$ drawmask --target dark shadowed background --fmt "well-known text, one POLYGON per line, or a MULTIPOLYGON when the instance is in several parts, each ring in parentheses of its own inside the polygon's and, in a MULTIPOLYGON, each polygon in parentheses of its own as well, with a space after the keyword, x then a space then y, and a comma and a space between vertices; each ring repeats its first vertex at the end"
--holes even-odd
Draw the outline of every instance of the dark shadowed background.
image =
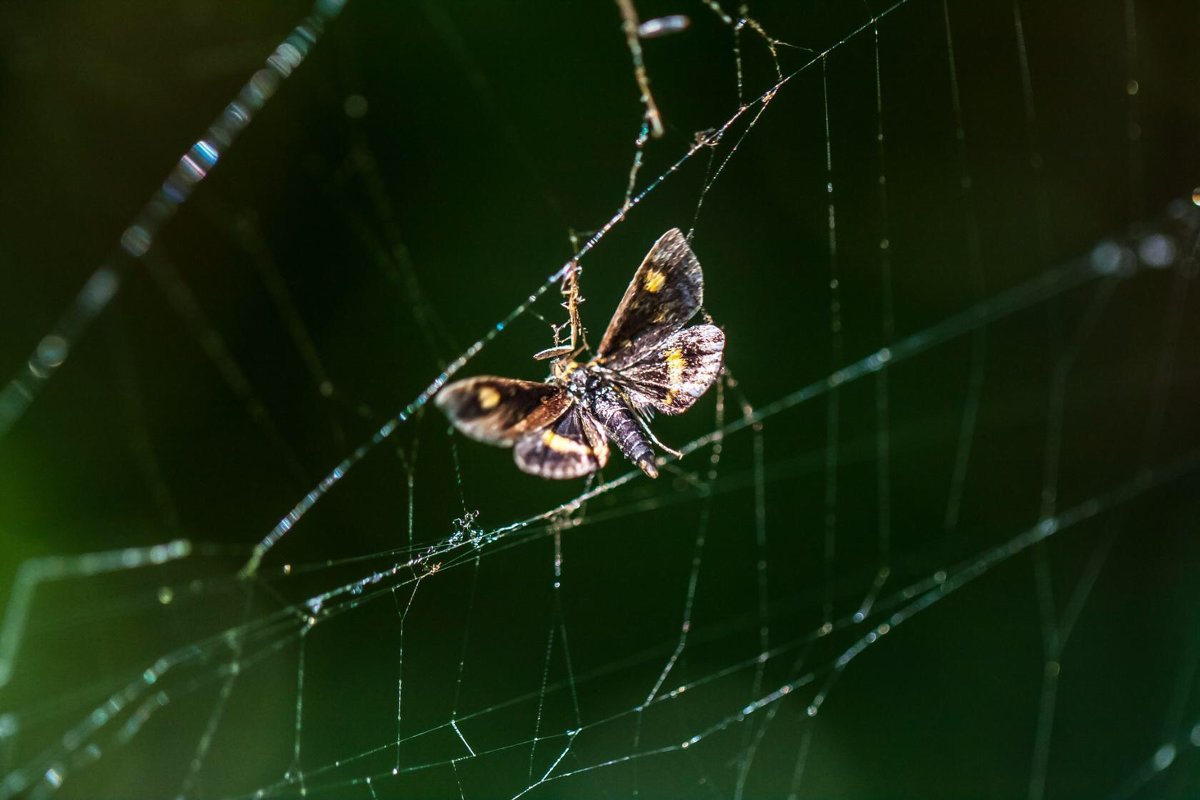
MULTIPOLYGON (((500 797, 923 797, 1186 797, 1199 793, 1200 509, 1196 286, 1189 276, 1200 184, 1200 4, 1140 1, 907 0, 871 26, 880 1, 756 2, 748 11, 775 38, 785 82, 743 138, 758 105, 656 188, 583 259, 584 322, 596 342, 640 257, 664 229, 694 227, 710 315, 726 330, 731 374, 722 420, 714 391, 684 417, 656 421, 658 437, 678 447, 813 383, 816 393, 763 419, 760 472, 749 429, 728 436, 710 477, 711 446, 696 451, 654 483, 639 478, 596 497, 564 527, 538 522, 476 548, 446 541, 467 511, 481 533, 552 509, 584 490, 519 474, 507 452, 451 437, 434 408, 405 422, 322 498, 246 582, 234 576, 254 545, 322 478, 536 289, 622 206, 642 111, 614 2, 388 2, 353 0, 172 220, 0 445, 0 597, 9 598, 22 561, 188 540, 194 553, 170 564, 47 580, 5 620, 12 679, 0 689, 0 796, 129 797, 500 797), (996 321, 965 315, 964 333, 830 391, 830 373, 973 308, 995 311, 1004 292, 1093 256, 1103 243, 1127 249, 1120 275, 1059 284, 996 321), (1002 550, 1022 533, 1083 503, 1086 518, 1031 548, 1002 550), (638 711, 676 649, 685 618, 689 637, 655 702, 638 711), (1163 267, 1140 244, 1162 232, 1176 252, 1163 267), (315 605, 310 598, 377 574, 380 580, 315 605), (855 619, 883 565, 891 569, 862 621, 855 619), (555 530, 561 543, 561 579, 554 589, 555 530), (794 684, 782 700, 744 707, 794 684)), ((305 13, 306 2, 41 2, 0 7, 0 381, 15 375, 173 166, 305 13)), ((747 26, 738 35, 703 3, 640 0, 641 18, 688 13, 688 31, 642 44, 666 134, 646 145, 640 190, 739 109, 738 59, 747 103, 777 82, 765 41, 747 26)), ((458 373, 544 378, 530 354, 552 344, 548 322, 523 313, 458 373)), ((563 321, 554 287, 532 309, 551 323, 563 321)), ((614 454, 606 480, 628 471, 614 454)))

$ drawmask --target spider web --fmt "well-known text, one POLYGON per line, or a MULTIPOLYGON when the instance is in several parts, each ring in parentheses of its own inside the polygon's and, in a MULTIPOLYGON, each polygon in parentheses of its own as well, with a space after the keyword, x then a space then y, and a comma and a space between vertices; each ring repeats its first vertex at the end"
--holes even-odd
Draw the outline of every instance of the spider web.
POLYGON ((323 0, 312 7, 131 6, 117 17, 84 9, 6 10, 12 106, 0 133, 15 159, 4 209, 6 387, 0 394, 4 616, 0 635, 0 797, 421 797, 1190 796, 1198 783, 1197 469, 1195 293, 1200 89, 1188 59, 1197 11, 1138 3, 951 2, 732 4, 347 5, 323 0), (545 483, 516 472, 509 454, 457 438, 427 402, 450 377, 484 373, 543 378, 526 356, 555 342, 562 278, 576 266, 594 339, 647 246, 672 225, 690 231, 707 280, 706 311, 727 333, 727 375, 687 416, 656 421, 655 434, 685 453, 652 482, 617 458, 592 481, 545 483), (686 31, 639 38, 638 22, 687 13, 686 31))

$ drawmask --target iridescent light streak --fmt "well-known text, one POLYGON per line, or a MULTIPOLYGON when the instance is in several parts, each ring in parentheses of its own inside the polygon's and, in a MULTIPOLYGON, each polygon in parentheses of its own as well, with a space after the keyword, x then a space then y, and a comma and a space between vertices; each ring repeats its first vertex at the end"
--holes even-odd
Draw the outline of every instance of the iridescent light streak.
POLYGON ((283 82, 299 66, 318 41, 327 26, 341 11, 347 0, 316 0, 310 13, 286 37, 203 134, 181 158, 120 237, 116 251, 97 268, 61 316, 53 329, 39 340, 23 368, 0 391, 0 437, 19 420, 44 385, 66 361, 75 342, 115 296, 128 269, 152 247, 162 228, 205 178, 283 82))

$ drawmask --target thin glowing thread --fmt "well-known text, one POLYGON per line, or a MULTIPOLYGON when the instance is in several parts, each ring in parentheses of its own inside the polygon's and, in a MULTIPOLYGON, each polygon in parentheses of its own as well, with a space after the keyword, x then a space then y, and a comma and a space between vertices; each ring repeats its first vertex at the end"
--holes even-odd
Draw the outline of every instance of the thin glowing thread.
MULTIPOLYGON (((976 300, 982 299, 986 292, 972 179, 969 168, 966 134, 964 126, 951 21, 947 0, 942 0, 942 4, 952 104, 954 113, 956 150, 960 168, 960 184, 963 202, 968 266, 973 277, 976 300)), ((944 528, 947 533, 953 532, 958 526, 962 500, 980 405, 985 371, 986 341, 986 327, 979 327, 972 337, 971 364, 959 438, 944 519, 944 528)))

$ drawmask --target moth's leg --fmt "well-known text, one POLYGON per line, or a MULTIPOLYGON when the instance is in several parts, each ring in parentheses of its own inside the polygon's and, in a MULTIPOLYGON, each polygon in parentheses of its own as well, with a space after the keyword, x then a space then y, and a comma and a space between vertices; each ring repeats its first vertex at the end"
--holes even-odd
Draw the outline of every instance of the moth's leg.
POLYGON ((684 456, 681 452, 669 447, 663 443, 655 436, 647 422, 640 413, 635 413, 634 416, 643 432, 651 442, 663 451, 673 456, 677 459, 681 459, 684 456))
MULTIPOLYGON (((649 425, 651 418, 648 410, 636 404, 621 387, 615 386, 616 390, 626 406, 633 410, 633 415, 642 431, 652 443, 662 450, 678 459, 682 459, 682 453, 662 443, 654 434, 649 425)), ((614 374, 600 367, 599 370, 604 374, 614 374)))

